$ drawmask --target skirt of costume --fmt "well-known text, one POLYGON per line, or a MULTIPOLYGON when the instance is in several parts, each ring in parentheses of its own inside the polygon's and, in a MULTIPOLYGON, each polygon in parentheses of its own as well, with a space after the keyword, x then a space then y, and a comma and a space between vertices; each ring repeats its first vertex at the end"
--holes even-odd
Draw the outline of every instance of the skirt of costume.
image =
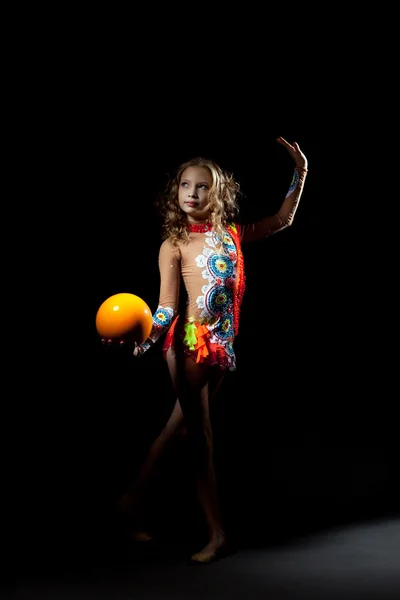
POLYGON ((212 340, 212 333, 207 325, 191 319, 184 322, 183 331, 177 326, 180 317, 178 315, 174 320, 166 335, 163 346, 164 359, 170 346, 174 349, 174 343, 176 336, 180 336, 185 354, 191 357, 197 363, 204 363, 211 366, 217 366, 223 370, 236 370, 236 359, 233 351, 232 342, 223 344, 217 342, 212 340))

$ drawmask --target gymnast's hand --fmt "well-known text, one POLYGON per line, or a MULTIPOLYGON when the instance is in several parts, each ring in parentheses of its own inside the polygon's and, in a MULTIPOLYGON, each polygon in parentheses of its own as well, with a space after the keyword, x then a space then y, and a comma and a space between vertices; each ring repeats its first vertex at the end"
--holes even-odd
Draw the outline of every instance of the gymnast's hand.
POLYGON ((136 344, 135 342, 123 340, 124 339, 115 339, 102 337, 101 342, 102 346, 110 353, 114 354, 127 354, 134 351, 136 344))
POLYGON ((134 358, 138 358, 142 354, 138 345, 137 342, 133 341, 117 340, 113 339, 101 338, 101 342, 104 347, 114 352, 119 352, 125 354, 131 353, 134 358))
POLYGON ((306 157, 296 142, 293 143, 293 145, 289 143, 282 137, 278 137, 276 141, 287 149, 291 157, 294 161, 296 166, 302 169, 308 169, 308 162, 306 157))

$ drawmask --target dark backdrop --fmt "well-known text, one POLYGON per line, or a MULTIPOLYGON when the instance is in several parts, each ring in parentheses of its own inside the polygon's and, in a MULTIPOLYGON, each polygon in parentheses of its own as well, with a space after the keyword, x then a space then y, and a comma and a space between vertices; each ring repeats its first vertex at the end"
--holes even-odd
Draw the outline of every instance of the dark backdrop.
MULTIPOLYGON (((157 307, 159 279, 157 260, 161 234, 154 201, 167 176, 182 160, 204 154, 235 173, 245 195, 241 205, 243 220, 251 221, 277 210, 290 184, 293 167, 288 153, 274 141, 278 135, 299 143, 309 160, 309 174, 293 227, 244 249, 247 271, 247 289, 242 312, 241 330, 236 342, 238 371, 230 377, 212 411, 215 432, 216 458, 226 522, 239 541, 263 543, 277 535, 395 510, 398 503, 394 393, 389 383, 393 360, 381 340, 379 317, 382 307, 371 302, 371 267, 376 271, 373 243, 354 226, 352 196, 343 181, 343 168, 326 143, 329 135, 299 109, 286 108, 262 110, 261 101, 226 105, 220 100, 203 110, 198 100, 163 103, 161 89, 139 90, 126 96, 109 74, 106 91, 103 77, 84 82, 70 97, 70 108, 57 115, 47 151, 53 154, 47 188, 46 221, 37 226, 33 270, 40 327, 27 332, 32 343, 31 354, 18 357, 21 376, 17 378, 26 428, 23 450, 24 479, 19 517, 26 563, 42 565, 60 555, 86 557, 111 539, 114 503, 137 469, 150 444, 168 417, 174 401, 160 343, 139 361, 102 349, 95 328, 95 314, 102 301, 112 294, 125 291, 141 296, 153 310, 157 307)), ((183 442, 164 459, 150 507, 155 530, 178 537, 202 529, 203 523, 194 494, 187 454, 183 442)))

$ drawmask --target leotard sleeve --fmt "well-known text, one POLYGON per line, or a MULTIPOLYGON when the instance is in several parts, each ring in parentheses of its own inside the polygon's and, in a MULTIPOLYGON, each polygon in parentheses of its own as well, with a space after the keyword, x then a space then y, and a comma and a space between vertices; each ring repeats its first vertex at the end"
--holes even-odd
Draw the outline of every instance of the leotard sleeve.
POLYGON ((284 229, 292 224, 294 219, 303 190, 308 170, 299 167, 295 167, 290 187, 280 208, 276 214, 262 219, 255 223, 242 226, 242 233, 241 237, 242 243, 261 240, 262 239, 284 229))
POLYGON ((177 312, 180 288, 181 254, 179 248, 172 245, 171 240, 165 240, 160 247, 159 256, 160 288, 158 306, 152 317, 152 329, 150 335, 142 344, 138 345, 138 354, 141 355, 149 349, 170 327, 177 312))

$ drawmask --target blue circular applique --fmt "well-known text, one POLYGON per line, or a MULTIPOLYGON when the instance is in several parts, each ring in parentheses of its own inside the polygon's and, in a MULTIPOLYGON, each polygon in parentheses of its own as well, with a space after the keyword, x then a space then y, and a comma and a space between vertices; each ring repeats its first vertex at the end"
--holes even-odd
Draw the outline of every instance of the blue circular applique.
POLYGON ((219 338, 223 340, 228 340, 233 337, 233 317, 231 313, 228 313, 223 316, 218 323, 214 330, 215 335, 219 338))
POLYGON ((214 286, 206 293, 205 298, 205 304, 208 311, 213 315, 218 315, 221 313, 225 313, 227 309, 232 303, 232 292, 230 289, 223 286, 214 286))
POLYGON ((169 324, 171 320, 171 317, 167 310, 161 308, 157 310, 153 316, 153 321, 157 324, 163 326, 165 326, 169 324))
POLYGON ((295 170, 293 174, 292 180, 287 194, 286 197, 288 197, 296 188, 298 184, 299 178, 299 176, 296 170, 295 170))
POLYGON ((216 278, 220 278, 225 279, 232 276, 234 269, 232 260, 227 256, 216 254, 214 254, 208 258, 208 267, 212 274, 216 278))
POLYGON ((230 252, 234 251, 235 253, 236 251, 236 247, 230 234, 226 233, 225 234, 223 238, 223 246, 230 252))
POLYGON ((229 341, 225 346, 226 351, 229 356, 234 356, 234 354, 233 341, 229 341))

